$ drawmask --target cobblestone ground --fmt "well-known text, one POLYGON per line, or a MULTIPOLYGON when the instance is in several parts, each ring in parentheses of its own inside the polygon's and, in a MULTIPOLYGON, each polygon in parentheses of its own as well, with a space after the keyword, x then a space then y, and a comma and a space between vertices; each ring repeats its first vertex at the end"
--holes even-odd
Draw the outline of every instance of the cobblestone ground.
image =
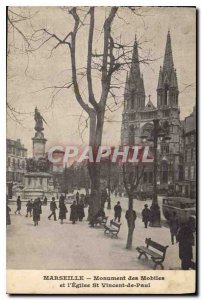
MULTIPOLYGON (((25 218, 26 206, 22 206, 21 216, 14 214, 16 206, 10 204, 11 212, 11 225, 7 227, 7 268, 10 269, 137 269, 153 269, 153 263, 144 259, 138 260, 138 254, 135 248, 140 245, 143 245, 146 237, 150 237, 154 240, 164 245, 169 245, 164 264, 165 269, 180 269, 180 261, 178 257, 178 244, 172 245, 170 241, 170 231, 165 225, 166 221, 162 221, 164 225, 160 228, 144 228, 140 215, 142 209, 145 203, 151 204, 151 201, 138 201, 134 200, 134 207, 138 216, 134 233, 132 250, 125 250, 127 235, 127 224, 125 218, 125 212, 127 208, 127 199, 119 197, 115 198, 112 194, 112 210, 105 209, 106 215, 108 215, 110 220, 113 216, 113 208, 116 202, 120 201, 123 209, 122 218, 122 224, 118 239, 112 239, 108 236, 105 237, 103 228, 90 228, 86 220, 87 214, 87 209, 84 210, 86 216, 82 222, 78 222, 73 226, 69 220, 70 209, 68 204, 68 211, 67 218, 62 226, 59 221, 48 220, 49 210, 49 203, 47 207, 42 207, 41 221, 38 227, 33 227, 32 217, 25 218)), ((161 199, 159 201, 161 205, 161 199)))

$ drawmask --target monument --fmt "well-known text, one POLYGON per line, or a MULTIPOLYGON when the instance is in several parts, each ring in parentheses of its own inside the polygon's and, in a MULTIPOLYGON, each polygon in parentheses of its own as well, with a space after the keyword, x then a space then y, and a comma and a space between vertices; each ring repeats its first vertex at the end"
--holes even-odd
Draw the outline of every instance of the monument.
POLYGON ((45 151, 46 139, 44 138, 44 134, 43 121, 46 123, 36 106, 34 118, 36 123, 34 128, 36 132, 34 137, 32 138, 33 144, 33 157, 27 160, 27 171, 24 175, 24 181, 25 187, 23 191, 23 199, 33 199, 39 197, 41 198, 45 196, 51 196, 57 192, 54 189, 53 181, 53 177, 50 173, 50 169, 51 165, 49 161, 45 151))

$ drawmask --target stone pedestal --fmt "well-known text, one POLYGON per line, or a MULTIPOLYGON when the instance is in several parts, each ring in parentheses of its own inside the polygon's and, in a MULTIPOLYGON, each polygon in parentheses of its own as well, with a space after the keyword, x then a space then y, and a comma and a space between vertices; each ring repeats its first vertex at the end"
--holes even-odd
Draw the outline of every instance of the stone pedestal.
POLYGON ((34 138, 32 138, 33 142, 33 158, 38 159, 42 157, 45 157, 45 145, 47 140, 44 137, 44 136, 43 132, 36 132, 34 138))
POLYGON ((52 175, 48 173, 42 172, 29 172, 24 175, 25 185, 24 192, 23 190, 24 195, 24 199, 34 199, 38 197, 42 198, 46 195, 49 195, 54 193, 54 188, 52 182, 52 175))

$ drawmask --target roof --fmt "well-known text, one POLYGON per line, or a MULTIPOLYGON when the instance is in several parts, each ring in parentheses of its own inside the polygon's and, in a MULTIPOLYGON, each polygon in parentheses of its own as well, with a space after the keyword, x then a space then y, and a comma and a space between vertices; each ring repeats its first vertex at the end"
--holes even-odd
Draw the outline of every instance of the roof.
POLYGON ((185 119, 183 122, 183 125, 185 134, 193 131, 196 130, 196 111, 194 106, 193 112, 187 117, 185 119))
POLYGON ((149 100, 145 107, 145 110, 152 110, 156 109, 156 108, 150 99, 149 97, 149 100))
POLYGON ((25 150, 27 150, 21 142, 20 139, 14 140, 10 139, 6 139, 7 148, 9 146, 13 146, 13 147, 25 150))

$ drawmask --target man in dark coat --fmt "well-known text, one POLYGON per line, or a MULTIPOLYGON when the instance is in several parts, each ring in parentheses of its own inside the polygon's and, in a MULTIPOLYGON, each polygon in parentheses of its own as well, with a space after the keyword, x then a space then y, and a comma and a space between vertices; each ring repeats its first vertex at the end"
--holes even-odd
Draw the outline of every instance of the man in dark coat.
POLYGON ((79 221, 82 221, 85 216, 84 209, 84 204, 83 200, 80 200, 79 204, 77 206, 78 215, 79 221))
POLYGON ((42 202, 40 198, 38 198, 39 211, 40 211, 39 219, 40 221, 40 216, 42 213, 42 202))
POLYGON ((178 220, 176 216, 176 212, 173 212, 173 214, 170 218, 168 222, 169 224, 171 236, 171 241, 173 245, 174 243, 174 236, 176 239, 176 243, 177 241, 177 234, 179 226, 178 220))
POLYGON ((120 222, 122 209, 120 205, 120 201, 118 201, 116 205, 114 207, 114 218, 115 222, 117 218, 119 223, 120 222))
POLYGON ((106 200, 107 202, 108 196, 107 191, 105 188, 103 191, 102 189, 101 196, 101 207, 104 208, 105 204, 106 200))
MULTIPOLYGON (((130 210, 127 210, 125 216, 126 219, 128 224, 128 227, 130 227, 130 210)), ((137 217, 136 213, 133 209, 132 211, 133 221, 133 225, 135 228, 135 221, 137 217)))
POLYGON ((72 221, 72 224, 76 224, 74 223, 76 222, 78 218, 78 214, 76 201, 73 201, 73 203, 70 207, 71 211, 70 216, 70 221, 72 221))
POLYGON ((56 212, 55 212, 57 208, 57 206, 55 202, 55 197, 52 197, 52 202, 51 200, 50 207, 51 213, 48 218, 50 220, 51 217, 54 216, 54 221, 58 220, 56 218, 56 212))
POLYGON ((48 201, 46 196, 45 196, 43 201, 43 205, 46 206, 47 205, 47 201, 48 201))
POLYGON ((18 211, 18 215, 19 213, 21 216, 20 210, 21 212, 21 200, 19 195, 16 202, 17 204, 17 208, 15 212, 15 215, 18 211))
POLYGON ((63 224, 63 220, 66 219, 66 214, 68 211, 63 199, 60 199, 59 208, 59 219, 61 220, 61 224, 63 224))
POLYGON ((179 257, 181 260, 181 266, 182 270, 187 270, 190 268, 192 257, 193 259, 192 247, 194 243, 194 238, 192 230, 189 225, 188 223, 182 223, 177 234, 177 240, 179 243, 179 257))
POLYGON ((26 216, 27 218, 29 213, 31 218, 32 214, 33 203, 29 200, 26 205, 27 209, 27 212, 26 216))
POLYGON ((76 203, 78 206, 79 200, 79 192, 77 190, 76 197, 76 203))
POLYGON ((146 229, 148 224, 148 223, 150 219, 150 213, 151 215, 150 208, 149 210, 147 203, 146 205, 145 203, 144 208, 142 211, 142 220, 144 223, 146 229))
POLYGON ((8 203, 7 201, 6 208, 6 225, 11 225, 11 221, 10 216, 11 209, 8 205, 8 203))
POLYGON ((99 217, 101 219, 105 218, 105 213, 103 208, 101 207, 99 210, 93 217, 89 224, 90 224, 90 227, 94 227, 94 225, 99 217))
POLYGON ((38 225, 38 221, 40 221, 40 212, 41 210, 40 205, 38 199, 35 199, 33 205, 33 216, 34 226, 37 226, 38 225))

